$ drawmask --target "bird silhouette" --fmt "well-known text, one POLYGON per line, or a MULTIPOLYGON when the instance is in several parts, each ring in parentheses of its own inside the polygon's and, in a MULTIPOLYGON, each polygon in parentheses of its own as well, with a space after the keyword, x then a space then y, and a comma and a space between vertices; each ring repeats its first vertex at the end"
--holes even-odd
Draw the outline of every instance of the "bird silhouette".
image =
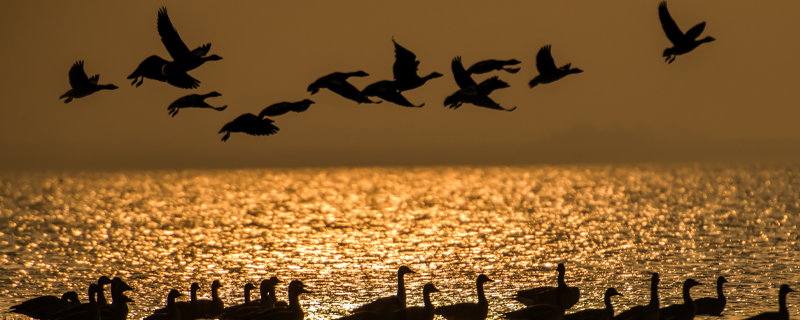
POLYGON ((501 80, 496 76, 477 84, 465 70, 461 62, 461 57, 457 57, 452 60, 451 66, 455 80, 460 89, 445 99, 444 104, 450 108, 455 109, 459 108, 463 103, 469 103, 478 106, 491 109, 507 111, 514 111, 516 107, 509 109, 504 108, 487 96, 492 92, 497 89, 510 87, 507 83, 501 80))
POLYGON ((796 292, 790 288, 787 284, 782 284, 779 290, 779 308, 778 312, 766 312, 744 319, 745 320, 789 320, 790 318, 789 312, 786 303, 786 297, 789 292, 796 292))
POLYGON ((360 96, 365 98, 367 97, 374 96, 401 106, 418 108, 424 106, 424 103, 420 105, 415 105, 408 101, 402 94, 395 81, 383 80, 369 85, 360 92, 360 96))
POLYGON ((282 115, 291 112, 303 112, 307 110, 310 106, 310 105, 315 103, 314 101, 307 99, 297 102, 284 102, 276 103, 267 107, 260 112, 259 115, 261 118, 269 116, 269 117, 282 115))
POLYGON ((431 79, 432 79, 444 76, 437 72, 433 72, 424 77, 419 77, 417 73, 420 62, 416 60, 416 55, 400 45, 392 38, 395 48, 395 62, 393 66, 393 74, 395 79, 394 84, 397 91, 401 92, 417 88, 421 86, 431 79))
POLYGON ((227 107, 227 105, 220 107, 214 107, 205 102, 205 99, 211 97, 217 97, 222 95, 215 91, 202 95, 200 94, 193 94, 182 97, 178 99, 172 103, 168 107, 169 113, 173 117, 178 113, 181 108, 207 108, 219 111, 224 111, 227 107))
POLYGON ((217 55, 207 55, 211 47, 210 43, 201 46, 190 51, 178 34, 171 22, 167 13, 166 7, 162 7, 158 12, 157 29, 163 43, 170 55, 174 61, 165 65, 164 70, 166 74, 171 74, 182 71, 186 72, 194 69, 209 61, 221 60, 222 58, 217 55))
POLYGON ((673 46, 664 50, 663 56, 667 62, 671 64, 678 55, 682 55, 692 51, 700 45, 704 43, 715 41, 715 38, 708 36, 700 40, 696 40, 704 30, 706 22, 702 22, 691 28, 684 34, 673 19, 668 11, 666 1, 662 1, 658 6, 659 17, 662 27, 667 37, 672 42, 673 46))
POLYGON ((82 60, 77 62, 70 68, 69 75, 69 81, 72 88, 58 99, 66 98, 65 103, 69 103, 75 98, 82 98, 104 89, 109 90, 117 89, 118 87, 112 84, 98 85, 99 78, 99 74, 95 75, 90 78, 87 75, 84 70, 84 63, 82 60))
POLYGON ((532 88, 540 84, 552 83, 553 82, 561 79, 570 74, 581 73, 584 71, 577 68, 570 68, 571 64, 569 63, 559 68, 557 68, 551 53, 551 45, 546 45, 540 49, 536 57, 537 67, 540 74, 529 82, 529 87, 532 88))
POLYGON ((360 95, 360 91, 346 80, 351 77, 364 77, 370 75, 363 71, 358 71, 356 72, 335 72, 322 77, 318 79, 308 87, 307 91, 314 95, 322 88, 326 88, 343 97, 360 103, 380 103, 372 101, 365 97, 360 95))
POLYGON ((502 70, 514 74, 518 72, 521 68, 506 68, 506 66, 512 65, 516 65, 522 63, 519 61, 514 59, 508 60, 498 60, 490 59, 475 63, 465 71, 469 74, 482 74, 487 73, 493 71, 497 71, 502 70))
POLYGON ((127 79, 133 79, 132 85, 136 84, 136 88, 140 86, 146 78, 168 83, 176 87, 186 89, 193 89, 199 87, 200 81, 190 76, 184 71, 174 70, 169 74, 165 73, 165 67, 172 62, 166 60, 156 55, 152 55, 144 60, 131 75, 128 76, 127 79))
POLYGON ((238 117, 232 121, 224 125, 219 133, 227 132, 226 133, 221 140, 224 142, 228 140, 232 132, 240 132, 255 136, 266 136, 274 134, 278 132, 280 129, 271 123, 275 122, 268 118, 262 118, 250 113, 246 113, 238 117))

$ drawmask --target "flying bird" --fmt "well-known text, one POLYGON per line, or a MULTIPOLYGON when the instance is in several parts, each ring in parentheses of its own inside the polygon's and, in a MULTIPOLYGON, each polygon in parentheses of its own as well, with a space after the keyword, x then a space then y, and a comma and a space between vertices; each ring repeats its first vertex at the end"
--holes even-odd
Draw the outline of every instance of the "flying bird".
POLYGON ((431 79, 432 79, 444 76, 437 72, 433 72, 424 77, 419 77, 417 73, 420 62, 416 60, 416 55, 400 45, 392 38, 395 48, 395 62, 393 66, 393 73, 395 80, 395 87, 401 92, 417 88, 421 86, 431 79))
POLYGON ((211 47, 210 43, 201 46, 191 51, 181 39, 169 18, 166 7, 162 7, 158 12, 157 29, 163 43, 170 55, 175 60, 167 64, 164 68, 166 74, 171 74, 176 72, 193 70, 208 61, 214 61, 223 59, 217 55, 207 55, 211 47))
POLYGON ((691 28, 684 34, 673 19, 668 11, 666 2, 662 1, 659 5, 658 9, 660 21, 667 37, 672 42, 673 47, 665 49, 663 56, 668 63, 672 63, 678 55, 685 54, 693 50, 703 43, 715 41, 713 37, 708 36, 700 40, 696 40, 704 30, 706 22, 702 22, 691 28))
POLYGON ((374 96, 401 106, 419 108, 425 105, 423 104, 417 106, 408 101, 402 94, 395 81, 383 80, 369 85, 365 89, 361 91, 360 96, 365 98, 370 96, 374 96))
POLYGON ((570 74, 581 73, 584 71, 577 68, 570 68, 571 64, 569 63, 559 68, 557 68, 551 53, 551 45, 546 45, 540 49, 536 57, 537 67, 540 74, 529 82, 529 87, 532 88, 539 84, 551 83, 561 79, 570 74))
POLYGON ((205 102, 205 98, 216 97, 221 96, 221 94, 215 91, 202 95, 198 94, 193 94, 182 97, 173 102, 168 108, 170 115, 173 117, 178 113, 181 108, 206 108, 221 111, 225 110, 227 107, 227 105, 220 107, 214 107, 205 102))
POLYGON ((314 95, 322 88, 326 88, 343 97, 360 103, 380 103, 372 101, 367 98, 360 95, 360 91, 353 85, 347 82, 347 79, 351 77, 364 77, 370 75, 363 71, 358 71, 356 72, 335 72, 322 77, 318 79, 308 87, 307 91, 314 95))
POLYGON ((226 142, 232 132, 240 132, 255 136, 266 136, 274 134, 278 132, 279 128, 272 124, 274 121, 268 118, 262 118, 250 113, 246 113, 238 117, 232 121, 224 125, 218 133, 226 132, 221 141, 226 142))
POLYGON ((194 89, 199 87, 200 81, 190 76, 184 71, 174 70, 169 74, 165 73, 165 67, 172 62, 166 60, 156 55, 152 55, 143 61, 131 75, 126 78, 129 79, 133 79, 132 85, 136 84, 138 88, 143 82, 145 78, 166 82, 176 87, 186 89, 194 89))
POLYGON ((478 106, 491 109, 507 111, 514 111, 516 107, 509 109, 504 108, 487 96, 495 90, 510 87, 507 83, 501 80, 496 76, 477 84, 465 70, 461 62, 460 56, 453 59, 451 66, 455 80, 460 89, 445 99, 444 105, 452 109, 457 109, 464 103, 469 103, 478 106))
POLYGON ((514 74, 518 72, 521 68, 506 68, 506 66, 515 65, 522 63, 517 60, 513 59, 509 60, 498 60, 490 59, 475 63, 465 71, 469 74, 482 74, 487 73, 493 71, 497 71, 502 70, 514 74))
POLYGON ((285 114, 289 112, 303 112, 307 110, 310 106, 310 105, 315 103, 314 101, 307 99, 297 102, 284 102, 276 103, 267 107, 259 113, 259 118, 277 116, 285 114))
POLYGON ((87 75, 84 70, 84 63, 82 60, 77 62, 70 68, 69 75, 69 81, 72 88, 58 99, 67 98, 63 103, 69 103, 75 98, 81 98, 105 89, 111 90, 119 88, 112 84, 99 85, 98 82, 99 78, 99 74, 95 75, 90 78, 87 75))

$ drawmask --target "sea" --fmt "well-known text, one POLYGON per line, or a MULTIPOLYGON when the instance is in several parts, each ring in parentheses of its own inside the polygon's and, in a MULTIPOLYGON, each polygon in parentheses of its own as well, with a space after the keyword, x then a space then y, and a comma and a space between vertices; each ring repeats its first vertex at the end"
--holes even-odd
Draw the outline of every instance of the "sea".
MULTIPOLYGON (((0 311, 33 297, 77 291, 85 303, 88 285, 103 275, 121 277, 136 289, 127 293, 134 301, 128 319, 142 319, 164 304, 168 290, 175 288, 187 295, 192 281, 201 284, 200 297, 210 299, 211 281, 221 280, 220 295, 227 306, 243 302, 243 286, 275 275, 284 282, 276 289, 279 297, 286 300, 286 286, 290 280, 302 280, 311 292, 300 297, 307 319, 337 319, 363 303, 397 293, 397 269, 404 264, 416 272, 405 277, 409 306, 422 305, 422 287, 430 281, 442 292, 431 295, 435 306, 477 301, 475 278, 482 273, 497 281, 484 285, 490 306, 489 320, 524 306, 511 299, 517 290, 556 285, 556 264, 565 263, 567 284, 581 288, 581 299, 570 311, 603 307, 602 294, 610 286, 624 295, 613 299, 617 312, 649 301, 651 272, 659 272, 661 306, 682 303, 681 284, 690 277, 703 284, 691 290, 692 298, 716 297, 715 282, 718 275, 727 277, 724 291, 729 300, 722 319, 739 319, 778 308, 778 287, 784 283, 800 290, 800 232, 800 166, 696 164, 669 165, 593 165, 482 167, 386 167, 160 171, 0 173, 0 311)), ((787 298, 791 317, 800 316, 800 292, 787 298)))

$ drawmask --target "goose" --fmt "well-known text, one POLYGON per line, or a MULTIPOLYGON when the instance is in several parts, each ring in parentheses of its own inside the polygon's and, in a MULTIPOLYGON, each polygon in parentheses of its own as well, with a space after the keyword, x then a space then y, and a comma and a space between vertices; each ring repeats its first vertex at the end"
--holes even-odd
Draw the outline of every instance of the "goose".
POLYGON ((256 288, 255 287, 254 285, 250 283, 246 283, 243 290, 244 290, 244 303, 250 303, 251 301, 251 291, 256 288))
POLYGON ((532 88, 540 84, 545 84, 554 82, 561 79, 570 74, 581 73, 584 71, 577 68, 571 68, 571 62, 559 68, 557 68, 551 53, 551 45, 546 45, 540 49, 536 57, 537 69, 540 74, 533 78, 529 83, 529 87, 532 88))
POLYGON ((73 318, 77 315, 83 315, 85 316, 96 308, 108 305, 103 292, 103 286, 112 282, 113 281, 106 276, 101 276, 98 280, 96 284, 93 284, 96 290, 91 292, 90 300, 94 300, 96 305, 84 304, 79 304, 59 312, 47 315, 46 319, 62 319, 73 318), (101 300, 106 305, 100 305, 101 300))
POLYGON ((789 312, 786 303, 786 297, 789 292, 795 292, 787 284, 783 284, 780 288, 779 293, 779 308, 778 312, 766 312, 744 319, 745 320, 789 320, 790 318, 789 312))
POLYGON ((565 305, 565 308, 569 309, 578 302, 580 295, 580 290, 576 287, 568 287, 564 280, 565 272, 565 267, 563 263, 559 263, 557 267, 558 274, 557 283, 557 288, 551 287, 539 287, 526 290, 518 291, 514 299, 526 305, 543 304, 556 305, 555 296, 558 288, 563 287, 567 289, 563 291, 562 301, 565 305))
POLYGON ((312 95, 316 94, 320 89, 325 88, 345 98, 361 103, 380 103, 372 101, 365 97, 359 95, 360 91, 353 85, 347 82, 347 79, 351 77, 364 77, 370 75, 363 71, 357 71, 355 72, 335 72, 322 77, 316 80, 314 83, 310 84, 307 90, 312 95))
POLYGON ((564 297, 568 295, 568 288, 563 286, 558 286, 554 294, 556 302, 555 305, 551 304, 540 304, 532 305, 522 309, 510 312, 504 313, 504 317, 513 320, 528 320, 532 319, 539 320, 562 320, 566 309, 564 301, 564 297))
POLYGON ((137 88, 142 84, 145 78, 151 79, 167 83, 176 87, 184 89, 194 89, 199 87, 200 81, 190 76, 184 71, 173 70, 170 74, 165 73, 165 67, 172 62, 166 60, 156 55, 152 55, 141 62, 135 71, 126 78, 129 79, 133 79, 131 86, 135 84, 137 88))
POLYGON ((515 59, 507 60, 500 60, 490 59, 475 63, 465 71, 469 74, 482 74, 487 73, 493 71, 497 71, 501 70, 505 71, 509 73, 516 74, 521 68, 506 68, 506 66, 517 65, 521 63, 521 62, 515 59))
POLYGON ((89 303, 79 305, 79 306, 71 308, 63 312, 52 315, 47 319, 68 320, 100 320, 101 318, 99 306, 96 299, 97 293, 100 292, 100 287, 96 284, 91 284, 88 289, 88 295, 89 303))
POLYGON ((84 62, 81 60, 75 63, 70 69, 69 74, 69 81, 72 88, 58 99, 66 98, 65 103, 69 103, 75 98, 80 98, 85 97, 101 90, 111 90, 119 88, 112 84, 98 85, 99 78, 99 74, 95 75, 90 78, 87 76, 84 70, 84 62))
POLYGON ((143 319, 144 320, 182 320, 180 309, 176 304, 176 299, 181 296, 184 296, 179 291, 175 289, 171 289, 168 294, 167 299, 167 313, 155 313, 143 319))
POLYGON ((444 105, 452 109, 457 109, 464 103, 469 103, 478 106, 491 109, 507 111, 514 111, 516 107, 509 109, 504 108, 487 96, 495 90, 510 87, 507 83, 500 80, 496 76, 477 84, 464 69, 461 60, 461 56, 456 56, 451 63, 451 68, 453 72, 455 80, 460 89, 445 99, 444 105))
POLYGON ((446 306, 441 306, 437 308, 435 313, 442 316, 448 320, 482 320, 487 317, 489 308, 487 299, 484 292, 484 282, 494 282, 483 273, 476 278, 476 284, 478 299, 478 303, 462 303, 446 306))
POLYGON ((218 133, 226 132, 226 133, 221 140, 224 142, 228 140, 232 132, 240 132, 255 136, 266 136, 274 134, 278 132, 280 129, 271 123, 275 122, 268 118, 261 118, 250 113, 246 113, 227 123, 222 128, 218 133))
POLYGON ((649 304, 644 306, 636 306, 619 314, 611 319, 615 320, 659 320, 660 316, 659 304, 658 289, 659 277, 658 273, 653 273, 651 280, 651 291, 649 304))
POLYGON ((435 308, 430 299, 430 294, 432 293, 441 292, 431 283, 426 283, 423 288, 423 292, 424 306, 420 306, 408 307, 397 310, 394 314, 394 320, 432 320, 436 313, 437 308, 435 308))
POLYGON ((202 65, 207 61, 215 61, 223 59, 217 55, 207 55, 212 45, 209 43, 190 51, 181 39, 169 18, 166 7, 161 7, 158 13, 157 29, 163 43, 170 55, 175 60, 165 65, 164 70, 166 74, 170 74, 183 71, 184 72, 192 70, 202 65))
POLYGON ((201 299, 197 300, 197 318, 209 319, 213 319, 218 317, 222 312, 224 308, 224 303, 219 296, 219 288, 224 287, 219 280, 214 280, 211 287, 212 291, 212 300, 205 299, 201 299))
POLYGON ((275 294, 275 287, 277 284, 283 282, 274 276, 269 279, 262 280, 260 287, 261 299, 251 301, 235 306, 225 308, 220 316, 220 319, 225 320, 242 320, 251 318, 251 314, 257 315, 259 313, 271 309, 275 306, 276 299, 275 294))
POLYGON ((228 319, 235 319, 238 311, 243 309, 247 307, 256 307, 260 303, 256 302, 254 303, 251 299, 251 291, 256 288, 252 283, 247 283, 244 287, 244 302, 240 304, 232 306, 224 307, 222 314, 218 317, 223 320, 228 319))
POLYGON ((690 289, 693 287, 702 284, 690 278, 683 283, 683 295, 684 303, 661 308, 660 311, 659 319, 664 320, 693 320, 696 314, 696 306, 690 295, 690 289))
POLYGON ((259 113, 259 117, 269 117, 282 115, 287 113, 291 111, 297 113, 306 111, 310 106, 310 105, 315 103, 314 101, 307 99, 297 102, 282 102, 273 104, 269 106, 264 109, 259 113))
POLYGON ((351 313, 355 313, 363 311, 371 311, 380 313, 386 315, 392 315, 395 311, 406 307, 406 292, 404 282, 404 274, 414 274, 416 273, 406 266, 400 266, 397 272, 398 285, 397 290, 397 295, 379 298, 374 301, 361 306, 353 310, 351 313))
POLYGON ((443 75, 437 72, 433 72, 424 77, 419 77, 417 72, 420 62, 416 60, 416 55, 400 45, 393 39, 392 39, 395 49, 395 62, 393 66, 393 73, 395 80, 395 86, 398 91, 401 92, 417 88, 421 86, 431 79, 442 77, 443 75))
POLYGON ((225 110, 227 107, 227 105, 220 107, 214 107, 203 101, 207 98, 221 96, 221 94, 215 91, 203 95, 197 94, 186 95, 180 98, 175 101, 168 106, 169 113, 173 117, 178 113, 181 108, 206 108, 221 111, 225 110))
POLYGON ((304 293, 312 293, 306 289, 306 287, 300 280, 294 280, 289 283, 288 291, 289 305, 285 308, 275 308, 267 310, 257 315, 257 319, 264 320, 300 320, 304 319, 304 311, 299 301, 299 296, 304 293))
MULTIPOLYGON (((107 284, 111 284, 112 280, 106 276, 102 276, 98 279, 97 284, 98 285, 97 298, 96 298, 98 306, 103 306, 108 304, 107 300, 105 297, 104 290, 104 286, 107 284)), ((112 294, 113 296, 113 291, 112 294)))
POLYGON ((666 1, 662 1, 659 5, 658 9, 659 17, 662 27, 667 37, 673 45, 672 47, 665 49, 663 56, 666 62, 671 64, 678 55, 682 55, 692 51, 700 45, 704 43, 715 41, 713 37, 708 36, 700 40, 696 40, 704 30, 706 22, 702 22, 691 28, 684 34, 673 19, 668 11, 666 1))
POLYGON ((727 301, 722 289, 724 283, 728 283, 724 276, 719 276, 716 283, 717 287, 717 298, 706 297, 694 300, 695 304, 697 307, 697 311, 696 315, 710 315, 721 316, 721 314, 725 308, 727 301))
POLYGON ((367 97, 374 96, 401 106, 417 108, 424 106, 424 103, 418 106, 413 104, 406 99, 398 88, 396 81, 384 80, 368 85, 365 89, 361 91, 360 96, 367 97))
MULTIPOLYGON (((190 285, 190 301, 179 301, 175 302, 174 308, 177 308, 180 312, 182 320, 190 320, 198 318, 200 314, 200 307, 198 303, 197 295, 197 291, 201 288, 199 283, 195 282, 190 285)), ((168 306, 160 308, 155 310, 154 313, 168 313, 170 308, 168 304, 168 306)))
POLYGON ((61 295, 61 298, 51 295, 38 297, 27 300, 10 308, 9 312, 20 314, 36 319, 44 319, 53 314, 63 311, 80 304, 80 300, 78 294, 74 291, 70 291, 61 295))
POLYGON ((565 315, 563 320, 606 320, 611 319, 614 315, 614 310, 612 305, 611 298, 612 297, 617 295, 622 296, 615 288, 608 288, 604 294, 604 298, 605 308, 601 309, 588 309, 565 315))
POLYGON ((101 318, 105 320, 126 320, 129 312, 127 304, 129 302, 135 302, 124 294, 125 291, 134 290, 119 277, 116 277, 111 280, 111 284, 112 304, 100 307, 101 318))

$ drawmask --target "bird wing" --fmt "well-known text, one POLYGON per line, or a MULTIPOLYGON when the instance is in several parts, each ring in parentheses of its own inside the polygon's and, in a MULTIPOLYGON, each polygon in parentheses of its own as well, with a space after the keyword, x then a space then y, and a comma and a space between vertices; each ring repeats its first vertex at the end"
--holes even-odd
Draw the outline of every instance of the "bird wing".
POLYGON ((477 106, 491 109, 507 111, 512 111, 516 109, 516 107, 510 108, 512 109, 507 109, 501 106, 493 100, 487 96, 477 96, 469 102, 477 106))
POLYGON ((192 51, 191 53, 198 57, 202 57, 206 56, 209 51, 210 51, 211 43, 209 43, 204 45, 203 45, 193 50, 192 51))
POLYGON ((453 60, 451 64, 451 69, 452 69, 455 80, 459 87, 463 89, 468 87, 478 85, 470 76, 465 70, 461 62, 461 57, 457 55, 453 60))
POLYGON ((697 39, 704 30, 706 23, 702 22, 693 27, 686 32, 685 37, 687 39, 693 40, 697 39))
POLYGON ((93 86, 89 79, 84 70, 84 63, 82 60, 77 62, 70 68, 69 75, 69 80, 70 84, 73 89, 77 89, 89 87, 93 86))
POLYGON ((188 55, 192 54, 182 40, 173 26, 168 16, 166 7, 162 7, 158 13, 157 29, 162 41, 170 55, 175 60, 182 59, 188 55))
POLYGON ((185 72, 180 72, 167 76, 166 82, 176 87, 186 89, 194 89, 199 87, 200 81, 190 76, 185 72))
POLYGON ((500 80, 498 76, 494 76, 481 82, 478 86, 478 94, 484 95, 488 95, 495 90, 504 87, 508 87, 507 83, 501 80, 500 80))
POLYGON ((266 117, 270 117, 282 115, 288 113, 291 109, 292 105, 288 102, 279 102, 281 103, 276 103, 267 107, 260 112, 258 116, 261 118, 266 117))
POLYGON ((542 47, 537 54, 536 58, 537 68, 540 74, 545 74, 555 72, 557 69, 553 58, 551 52, 551 45, 547 45, 542 47))
POLYGON ((659 5, 658 9, 659 13, 659 18, 666 35, 671 42, 676 45, 683 41, 684 37, 683 33, 678 26, 671 16, 667 8, 665 1, 662 1, 659 5))
POLYGON ((345 98, 357 101, 360 91, 354 86, 348 82, 343 80, 338 80, 329 82, 327 86, 329 90, 334 92, 345 98))
POLYGON ((394 78, 397 80, 418 78, 417 72, 419 63, 416 59, 416 55, 398 44, 393 40, 395 48, 395 56, 396 60, 393 66, 393 70, 394 78))
POLYGON ((401 308, 402 308, 402 303, 398 297, 393 295, 393 296, 384 297, 376 299, 376 300, 361 306, 351 311, 351 313, 355 313, 365 311, 371 311, 380 313, 384 313, 393 312, 401 308))
POLYGON ((96 74, 88 79, 92 84, 97 85, 99 80, 99 74, 96 74))
POLYGON ((421 105, 417 106, 408 101, 402 94, 401 92, 397 90, 394 86, 385 87, 379 92, 378 97, 387 101, 406 107, 421 107, 421 105))

